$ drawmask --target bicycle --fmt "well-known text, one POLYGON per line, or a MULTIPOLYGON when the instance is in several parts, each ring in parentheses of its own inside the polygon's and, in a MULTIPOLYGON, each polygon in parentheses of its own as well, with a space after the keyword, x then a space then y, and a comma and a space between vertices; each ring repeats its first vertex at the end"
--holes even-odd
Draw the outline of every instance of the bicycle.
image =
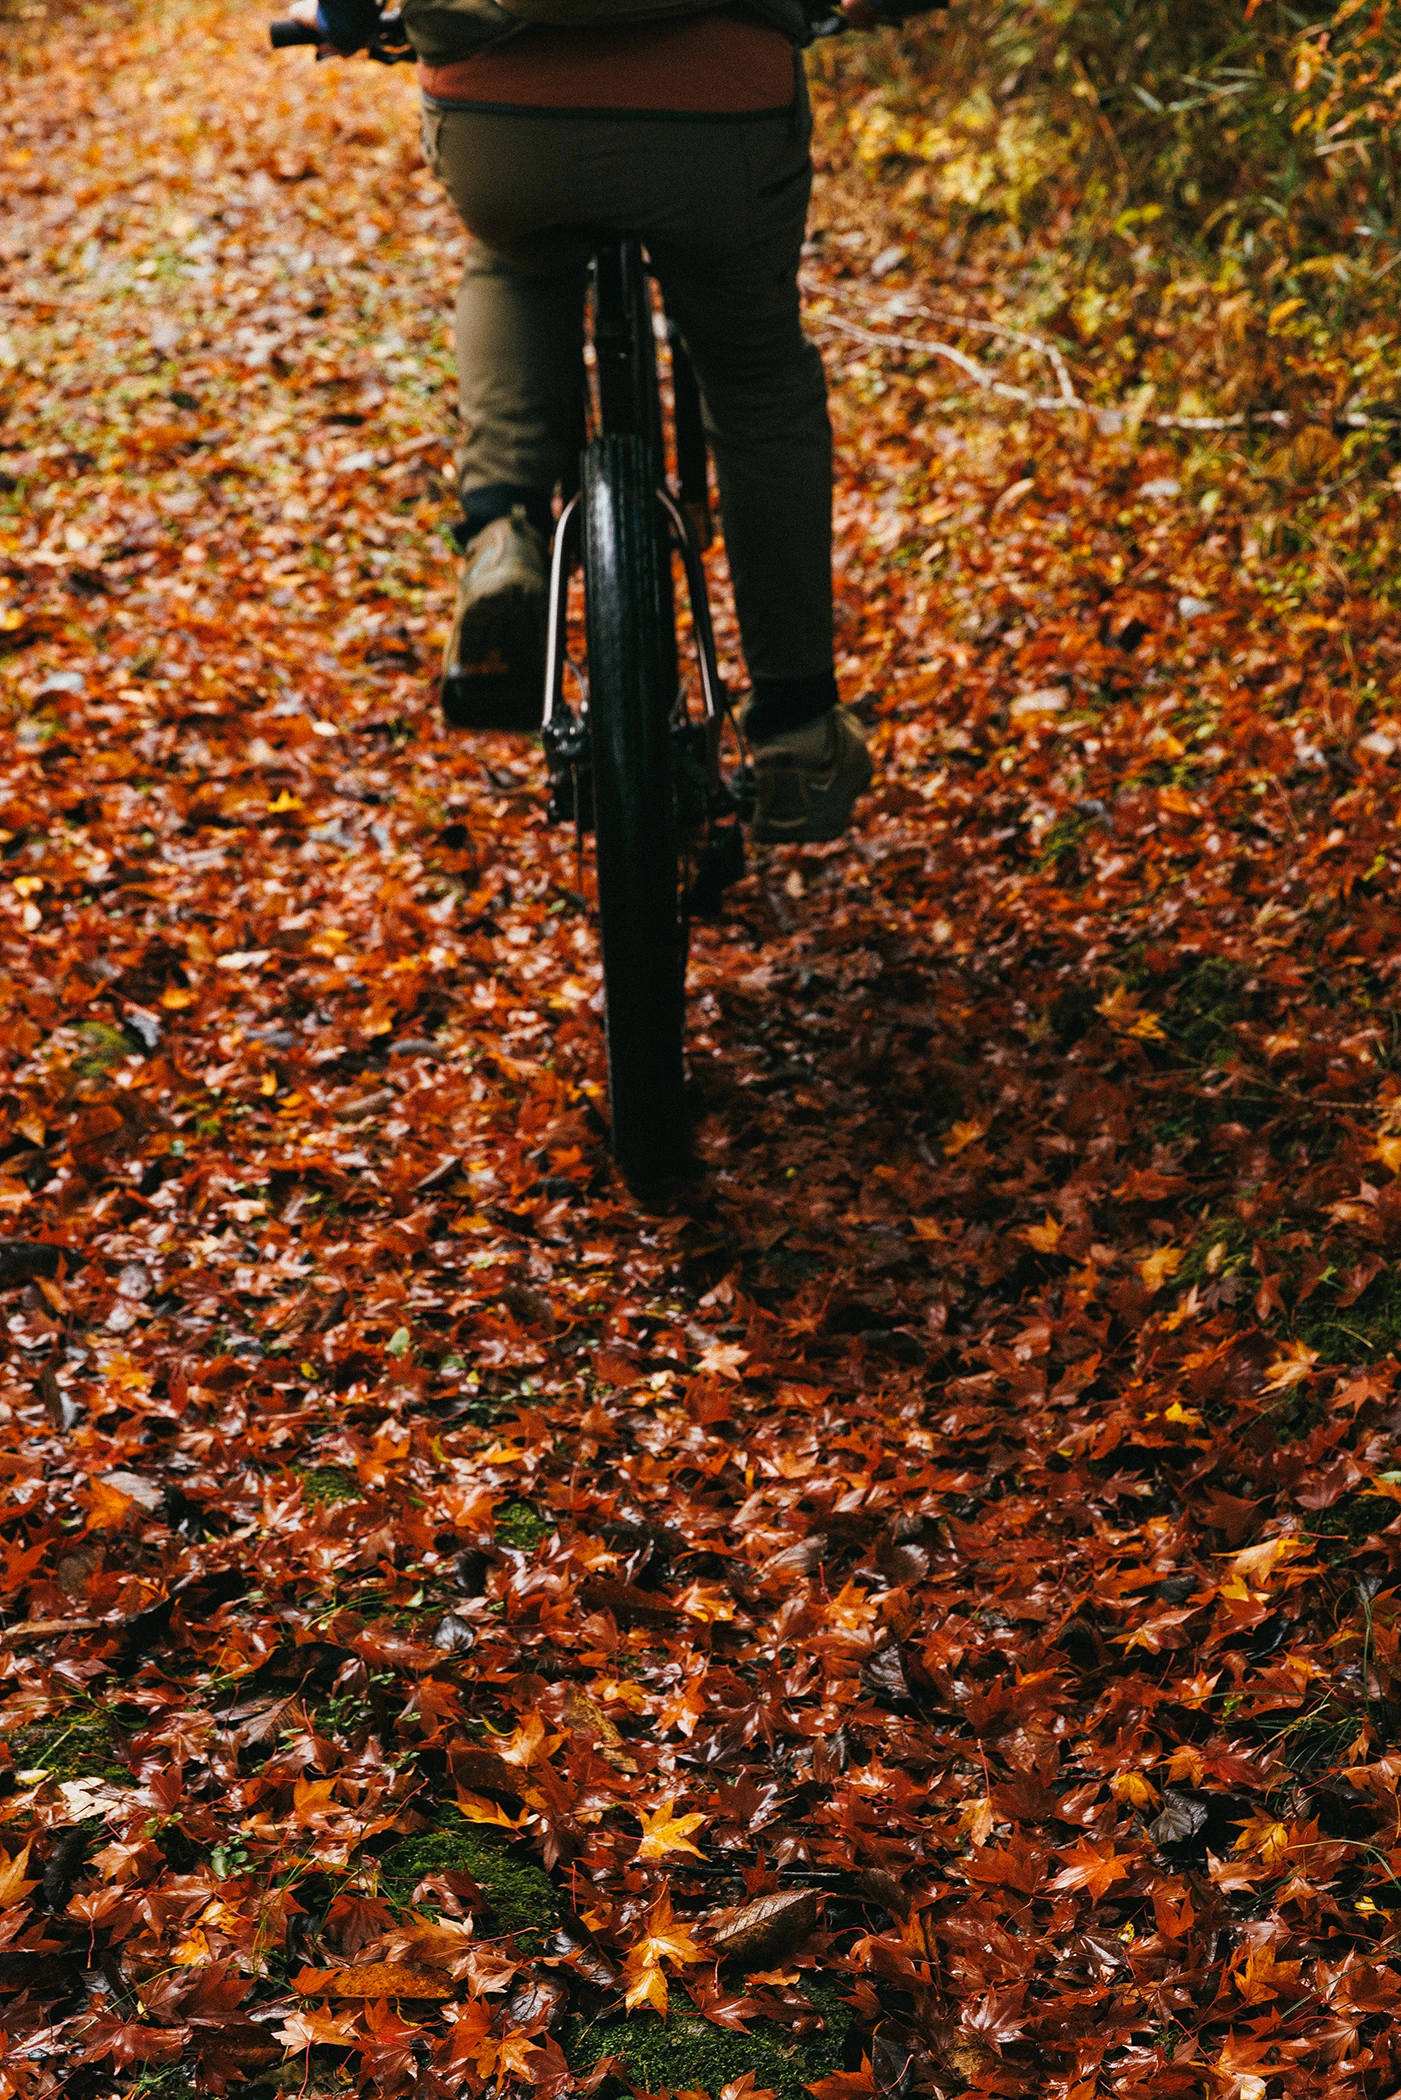
MULTIPOLYGON (((690 1156, 683 1038, 690 918, 717 910, 723 890, 744 872, 743 820, 750 814, 752 791, 742 738, 718 670, 702 554, 710 539, 707 453, 697 383, 678 332, 666 326, 671 382, 671 472, 651 289, 642 248, 635 240, 608 237, 598 242, 591 271, 585 359, 586 418, 578 487, 565 501, 552 541, 542 738, 550 775, 550 819, 574 824, 581 860, 585 834, 592 832, 596 865, 611 1143, 625 1180, 643 1194, 683 1171, 690 1156), (676 619, 674 557, 685 576, 695 657, 695 676, 683 677, 676 619), (583 571, 585 660, 568 656, 568 595, 576 557, 583 571), (727 721, 734 731, 735 758, 722 764, 722 734, 727 721), (577 708, 564 695, 569 673, 579 692, 577 708)), ((276 22, 270 32, 274 48, 323 40, 301 22, 276 22)), ((388 15, 370 55, 390 64, 407 54, 388 15)))

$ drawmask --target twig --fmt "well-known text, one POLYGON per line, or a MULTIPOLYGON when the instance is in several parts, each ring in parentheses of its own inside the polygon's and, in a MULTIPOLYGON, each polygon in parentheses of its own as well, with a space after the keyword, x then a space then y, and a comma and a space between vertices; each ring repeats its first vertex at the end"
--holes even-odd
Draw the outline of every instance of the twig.
MULTIPOLYGON (((1266 425, 1289 431, 1300 420, 1284 410, 1256 410, 1223 417, 1161 414, 1136 415, 1133 408, 1090 404, 1076 394, 1061 352, 1049 342, 997 324, 952 315, 938 316, 932 310, 915 309, 921 318, 953 320, 959 328, 1006 337, 1046 355, 1054 367, 1061 392, 1056 396, 1041 395, 996 378, 978 360, 946 343, 873 330, 831 312, 817 317, 817 323, 873 347, 941 358, 963 372, 979 389, 1031 409, 1050 413, 1077 412, 1092 416, 1102 434, 1115 434, 1131 423, 1160 429, 1211 432, 1266 425)), ((1350 411, 1327 418, 1330 427, 1353 429, 1395 429, 1398 420, 1350 411)))

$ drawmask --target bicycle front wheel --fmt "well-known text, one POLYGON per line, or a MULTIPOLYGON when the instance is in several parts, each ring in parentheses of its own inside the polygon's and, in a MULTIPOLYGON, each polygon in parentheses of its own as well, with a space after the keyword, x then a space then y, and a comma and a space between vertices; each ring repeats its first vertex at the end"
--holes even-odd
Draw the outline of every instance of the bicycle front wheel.
POLYGON ((590 737, 613 1153, 630 1183, 644 1187, 678 1170, 686 1155, 683 1055, 685 923, 679 874, 671 725, 676 689, 669 558, 660 530, 650 448, 638 437, 603 436, 590 443, 583 457, 583 539, 590 737))

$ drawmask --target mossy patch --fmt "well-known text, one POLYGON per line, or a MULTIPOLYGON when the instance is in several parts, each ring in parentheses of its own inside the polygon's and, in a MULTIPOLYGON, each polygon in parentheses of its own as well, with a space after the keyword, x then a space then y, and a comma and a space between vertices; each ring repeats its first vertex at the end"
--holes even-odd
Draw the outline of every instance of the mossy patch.
POLYGON ((1347 1363, 1391 1353, 1401 1345, 1401 1270, 1391 1265, 1372 1280, 1353 1303, 1342 1309, 1333 1301, 1342 1279, 1327 1273, 1312 1296, 1299 1306, 1294 1324, 1297 1336, 1309 1347, 1317 1350, 1324 1363, 1347 1363))
POLYGON ((86 1022, 76 1030, 83 1048, 73 1067, 80 1077, 98 1079, 118 1062, 132 1052, 134 1045, 123 1031, 101 1022, 86 1022))
POLYGON ((495 1535, 497 1543, 510 1549, 525 1553, 532 1552, 548 1538, 553 1528, 552 1523, 531 1505, 521 1501, 514 1501, 503 1508, 496 1517, 495 1535))
POLYGON ((603 2056, 616 2055, 625 2065, 629 2083, 647 2093, 701 2091, 717 2097, 725 2085, 752 2071, 755 2087, 772 2089, 782 2100, 806 2100, 806 2086, 843 2068, 844 2045, 853 2014, 833 1989, 804 1979, 802 1990, 822 2014, 825 2025, 820 2032, 797 2035, 768 2020, 756 2019, 744 2035, 675 2009, 665 2022, 652 2011, 594 2021, 572 2020, 564 2037, 565 2053, 572 2069, 585 2072, 603 2056))
POLYGON ((181 2064, 166 2064, 143 2070, 126 2090, 127 2100, 194 2100, 195 2089, 187 2070, 181 2064))
POLYGON ((478 1884, 490 1905, 492 1921, 500 1932, 513 1936, 524 1954, 538 1954, 545 1937, 558 1921, 564 1907, 558 1890, 538 1864, 521 1857, 503 1835, 486 1826, 468 1824, 452 1809, 443 1810, 443 1823, 396 1845, 380 1862, 379 1891, 395 1908, 408 1908, 416 1885, 425 1875, 450 1871, 466 1872, 478 1884))
POLYGON ((1320 1515, 1310 1533, 1316 1542, 1319 1559, 1331 1564, 1345 1559, 1368 1538, 1382 1532, 1401 1515, 1401 1505, 1388 1496, 1362 1492, 1346 1496, 1320 1515))
POLYGON ((1179 1051, 1197 1065, 1205 1063, 1234 1046, 1233 1028, 1244 1016, 1242 989, 1246 974, 1239 966, 1208 956, 1193 963, 1176 982, 1161 1017, 1162 1026, 1179 1051))
POLYGON ((14 1732, 7 1740, 17 1770, 43 1769, 59 1782, 82 1779, 129 1785, 132 1776, 128 1766, 117 1757, 113 1743, 120 1733, 110 1709, 80 1700, 54 1716, 14 1732))
POLYGON ((305 1500, 316 1506, 329 1506, 345 1501, 362 1499, 361 1490, 356 1475, 343 1467, 330 1465, 295 1469, 302 1483, 305 1500))

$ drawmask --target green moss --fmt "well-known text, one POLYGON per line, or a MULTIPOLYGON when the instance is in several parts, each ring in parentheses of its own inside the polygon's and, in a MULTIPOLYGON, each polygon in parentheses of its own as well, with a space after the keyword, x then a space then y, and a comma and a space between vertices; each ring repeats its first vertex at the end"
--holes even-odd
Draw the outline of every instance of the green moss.
POLYGON ((552 1523, 529 1504, 517 1500, 505 1506, 497 1516, 495 1535, 499 1544, 520 1552, 532 1552, 548 1538, 553 1528, 552 1523))
POLYGON ((1063 860, 1073 865, 1064 872, 1071 872, 1080 846, 1090 828, 1092 818, 1079 812, 1067 812, 1057 819, 1046 834, 1033 864, 1041 871, 1058 875, 1062 872, 1060 864, 1063 860))
POLYGON ((606 2054, 622 2059, 629 2083, 647 2092, 700 2090, 716 2097, 726 2084, 752 2071, 756 2087, 772 2089, 783 2100, 806 2100, 805 2087, 843 2067, 844 2043, 853 2015, 833 1989, 804 1979, 802 1989, 822 2014, 826 2025, 821 2032, 799 2035, 764 2019, 754 2020, 747 2035, 733 2032, 676 2009, 665 2022, 652 2012, 610 2017, 597 2022, 571 2021, 563 2045, 572 2070, 586 2071, 606 2054))
POLYGON ((357 1477, 347 1469, 336 1466, 295 1468, 301 1480, 306 1500, 313 1505, 328 1506, 345 1501, 361 1499, 361 1491, 357 1477))
POLYGON ((132 1044, 121 1030, 100 1022, 82 1023, 77 1031, 84 1045, 83 1053, 75 1062, 75 1071, 84 1078, 99 1078, 117 1062, 131 1053, 132 1044))
POLYGON ((1360 1493, 1345 1497, 1321 1515, 1309 1535, 1316 1540, 1319 1558, 1328 1563, 1335 1563, 1346 1558, 1369 1537, 1382 1532, 1401 1514, 1401 1506, 1388 1496, 1360 1493))
POLYGON ((1294 1326, 1299 1339, 1318 1351, 1325 1363, 1344 1363, 1391 1353, 1401 1345, 1401 1272, 1394 1265, 1382 1271, 1350 1306, 1339 1310, 1332 1301, 1342 1279, 1327 1273, 1313 1295, 1299 1307, 1294 1326))
POLYGON ((1209 956, 1194 963, 1176 982, 1161 1018, 1164 1029, 1177 1048, 1196 1064, 1204 1063, 1234 1046, 1233 1027, 1243 1016, 1242 987, 1246 973, 1237 966, 1209 956))
POLYGON ((1196 1284, 1204 1286, 1238 1273, 1249 1266, 1252 1256, 1252 1240, 1241 1220, 1233 1214, 1206 1219, 1184 1259, 1183 1264, 1174 1279, 1174 1286, 1181 1290, 1196 1284), (1222 1251, 1210 1260, 1217 1248, 1222 1251))
POLYGON ((187 2071, 182 2065, 171 2063, 143 2070, 126 2090, 127 2100, 194 2100, 195 2089, 187 2071))
POLYGON ((380 1864, 379 1892, 396 1908, 409 1906, 415 1886, 427 1874, 456 1870, 472 1876, 489 1902, 493 1922, 501 1932, 513 1936, 524 1953, 538 1954, 545 1936, 562 1915, 563 1905, 558 1891, 542 1868, 515 1852, 505 1835, 488 1827, 467 1823, 452 1809, 445 1809, 443 1824, 403 1841, 386 1854, 380 1864))
POLYGON ((113 1746, 119 1731, 109 1709, 81 1700, 69 1705, 59 1714, 15 1732, 7 1740, 17 1769, 44 1769, 57 1781, 84 1779, 130 1784, 131 1773, 127 1765, 118 1759, 113 1746))

